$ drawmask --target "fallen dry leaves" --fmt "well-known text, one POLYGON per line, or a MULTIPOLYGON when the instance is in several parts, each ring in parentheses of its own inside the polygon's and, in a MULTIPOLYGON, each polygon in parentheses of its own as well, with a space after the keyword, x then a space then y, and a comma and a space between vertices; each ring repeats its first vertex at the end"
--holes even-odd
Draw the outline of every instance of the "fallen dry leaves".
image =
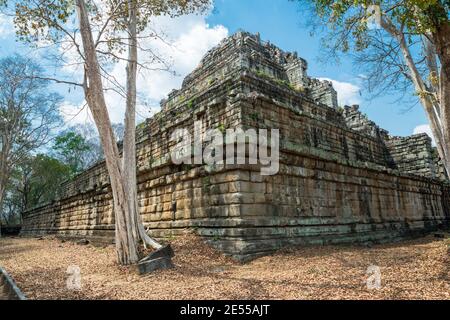
POLYGON ((112 246, 102 248, 89 245, 78 245, 72 242, 63 242, 52 237, 46 237, 41 240, 34 238, 0 238, 0 265, 8 271, 28 298, 33 299, 450 299, 450 239, 436 239, 431 236, 416 240, 374 246, 370 248, 355 246, 324 246, 289 248, 245 264, 236 263, 203 243, 199 238, 189 232, 171 241, 176 255, 173 260, 176 267, 170 270, 159 271, 145 276, 136 275, 130 268, 120 267, 115 263, 115 252, 112 246), (66 281, 69 276, 66 272, 70 265, 80 266, 82 290, 67 290, 66 281), (381 271, 381 288, 369 290, 366 286, 367 269, 371 265, 377 265, 381 271))

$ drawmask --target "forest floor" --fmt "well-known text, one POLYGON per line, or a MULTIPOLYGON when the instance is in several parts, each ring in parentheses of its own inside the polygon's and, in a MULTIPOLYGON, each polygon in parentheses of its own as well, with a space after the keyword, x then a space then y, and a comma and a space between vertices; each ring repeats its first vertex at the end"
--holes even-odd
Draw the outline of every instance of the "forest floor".
POLYGON ((190 233, 171 240, 176 255, 173 260, 175 268, 156 272, 140 277, 131 268, 119 267, 116 263, 114 246, 101 247, 65 242, 52 237, 36 238, 0 238, 0 264, 13 278, 24 293, 30 299, 450 299, 450 239, 435 238, 431 235, 420 239, 368 247, 356 246, 323 246, 288 248, 245 264, 235 262, 206 245, 197 237, 190 233), (81 273, 81 290, 68 289, 67 283, 71 276, 67 271, 74 270, 72 266, 78 266, 81 273), (373 265, 380 269, 381 285, 379 289, 368 289, 367 280, 375 269, 373 265))

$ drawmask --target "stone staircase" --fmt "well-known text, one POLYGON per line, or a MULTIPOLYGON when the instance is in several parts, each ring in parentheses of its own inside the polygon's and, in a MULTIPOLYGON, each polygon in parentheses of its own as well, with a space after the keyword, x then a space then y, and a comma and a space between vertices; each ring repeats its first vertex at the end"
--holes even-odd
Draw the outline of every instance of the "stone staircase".
POLYGON ((26 300, 26 298, 9 275, 0 266, 0 300, 26 300))

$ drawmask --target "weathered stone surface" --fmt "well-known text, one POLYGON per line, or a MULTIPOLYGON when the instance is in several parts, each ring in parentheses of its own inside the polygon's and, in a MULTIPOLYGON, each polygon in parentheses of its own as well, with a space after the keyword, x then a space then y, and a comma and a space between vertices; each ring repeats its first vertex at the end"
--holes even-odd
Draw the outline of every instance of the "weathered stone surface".
MULTIPOLYGON (((306 62, 294 53, 285 52, 249 33, 238 32, 207 53, 197 68, 185 78, 181 89, 172 91, 161 104, 161 111, 137 127, 138 201, 143 222, 154 237, 163 238, 182 233, 184 228, 194 228, 213 245, 238 259, 246 260, 292 244, 359 242, 363 243, 389 241, 397 238, 416 235, 448 225, 450 217, 450 187, 428 136, 394 137, 361 114, 357 106, 338 108, 335 101, 335 92, 330 84, 308 77, 306 62), (175 128, 184 128, 192 133, 197 119, 206 128, 249 128, 280 129, 280 171, 274 176, 260 176, 260 165, 237 164, 214 168, 201 165, 174 165, 169 158, 176 142, 169 140, 175 128)), ((92 242, 109 243, 114 237, 114 218, 108 177, 104 163, 99 163, 62 186, 62 196, 53 202, 25 213, 22 234, 56 234, 61 237, 88 239, 92 242)))

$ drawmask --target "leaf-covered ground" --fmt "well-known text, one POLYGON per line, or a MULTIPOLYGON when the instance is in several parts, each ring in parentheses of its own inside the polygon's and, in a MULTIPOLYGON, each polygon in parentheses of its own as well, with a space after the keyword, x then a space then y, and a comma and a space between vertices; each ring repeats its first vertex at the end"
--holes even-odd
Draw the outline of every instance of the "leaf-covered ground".
POLYGON ((174 269, 156 272, 145 276, 139 276, 130 269, 116 265, 114 246, 102 248, 65 242, 49 237, 40 240, 36 238, 0 238, 0 265, 8 271, 28 298, 36 299, 450 299, 450 239, 440 239, 430 236, 420 239, 391 244, 377 245, 370 248, 354 246, 321 246, 286 249, 243 265, 232 261, 206 245, 194 235, 187 234, 173 240, 172 245, 176 253, 174 269), (79 266, 81 273, 81 291, 67 289, 68 266, 79 266), (381 273, 381 288, 368 290, 366 282, 368 269, 370 265, 378 266, 381 273))

